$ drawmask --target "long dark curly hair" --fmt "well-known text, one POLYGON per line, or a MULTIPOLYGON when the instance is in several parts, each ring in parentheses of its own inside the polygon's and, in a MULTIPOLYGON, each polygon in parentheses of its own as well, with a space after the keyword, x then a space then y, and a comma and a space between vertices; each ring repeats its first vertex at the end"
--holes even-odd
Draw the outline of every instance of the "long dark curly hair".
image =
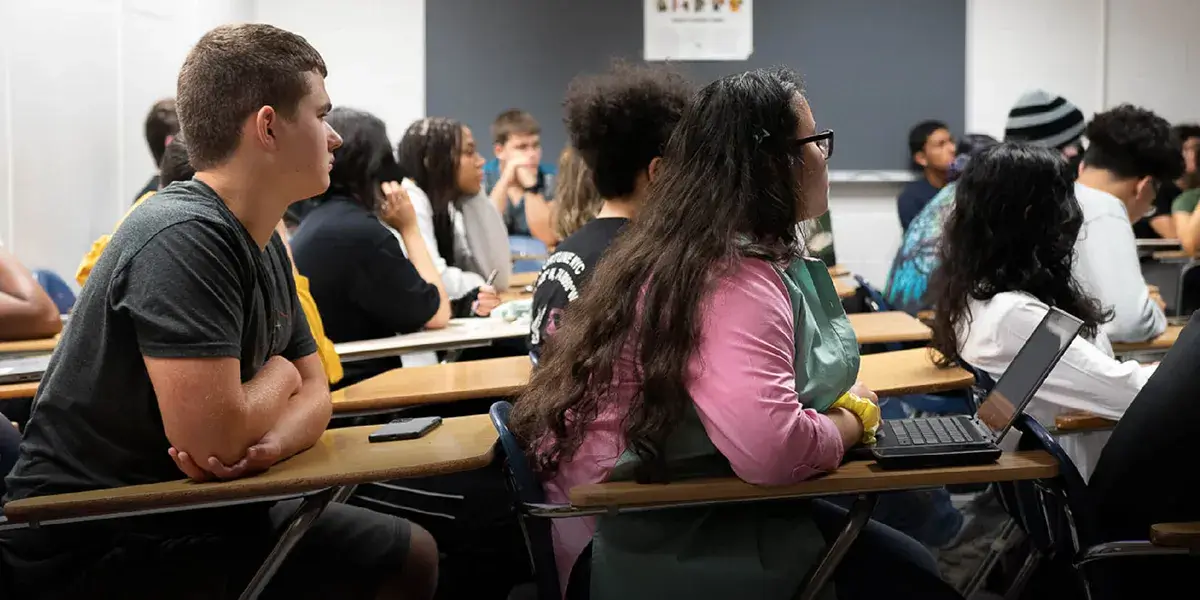
POLYGON ((1082 335, 1093 338, 1100 324, 1109 318, 1096 300, 1085 293, 1072 274, 1075 242, 1084 220, 1074 193, 1073 175, 1057 150, 1022 143, 1006 142, 986 149, 971 158, 958 182, 952 209, 946 221, 938 255, 939 266, 930 278, 929 295, 936 309, 931 345, 943 355, 938 359, 942 367, 961 363, 958 335, 970 326, 969 300, 987 300, 1003 292, 1025 292, 1051 307, 1057 307, 1083 320, 1082 335))
POLYGON ((701 301, 737 255, 784 263, 799 255, 801 248, 796 225, 805 215, 798 214, 800 152, 795 145, 799 120, 800 80, 790 69, 756 70, 719 79, 699 91, 685 110, 665 148, 662 164, 638 218, 604 255, 579 298, 566 309, 565 326, 547 341, 539 367, 515 406, 511 428, 525 443, 538 470, 548 475, 573 457, 583 440, 585 428, 615 400, 614 370, 623 352, 633 352, 640 380, 621 422, 624 442, 641 460, 636 477, 643 481, 663 481, 668 475, 662 451, 664 441, 692 401, 687 389, 687 363, 697 343, 701 301))

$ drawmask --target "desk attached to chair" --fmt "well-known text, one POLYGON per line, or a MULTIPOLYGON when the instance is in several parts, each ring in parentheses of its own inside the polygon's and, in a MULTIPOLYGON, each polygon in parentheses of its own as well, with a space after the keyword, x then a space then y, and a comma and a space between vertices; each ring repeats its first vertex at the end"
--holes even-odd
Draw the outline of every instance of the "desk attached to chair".
POLYGON ((929 327, 917 319, 901 311, 857 313, 847 315, 853 329, 860 344, 902 343, 907 342, 926 342, 930 340, 933 334, 929 327))
POLYGON ((331 501, 342 501, 357 484, 461 472, 482 468, 491 463, 497 434, 486 414, 445 419, 442 425, 421 439, 369 444, 368 435, 378 427, 372 426, 327 430, 313 447, 271 468, 267 473, 238 480, 198 484, 185 480, 17 500, 4 506, 6 522, 0 521, 0 529, 132 516, 142 514, 192 510, 305 497, 301 506, 240 598, 249 600, 258 597, 292 548, 331 501))
POLYGON ((8 341, 0 342, 0 354, 17 354, 53 352, 61 336, 53 336, 55 337, 41 339, 8 341))
POLYGON ((1155 338, 1144 342, 1126 343, 1112 343, 1114 353, 1119 354, 1159 351, 1167 351, 1171 349, 1178 338, 1185 325, 1169 325, 1163 334, 1155 338))

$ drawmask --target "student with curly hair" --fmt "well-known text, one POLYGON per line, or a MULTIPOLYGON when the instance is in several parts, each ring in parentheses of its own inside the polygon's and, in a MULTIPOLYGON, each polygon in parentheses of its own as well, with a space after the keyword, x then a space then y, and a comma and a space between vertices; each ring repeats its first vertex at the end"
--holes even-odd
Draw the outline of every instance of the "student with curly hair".
POLYGON ((558 167, 559 174, 555 181, 555 196, 557 200, 552 211, 554 231, 558 240, 565 239, 581 228, 596 216, 604 201, 596 189, 590 169, 579 154, 574 148, 566 146, 560 155, 558 167))
POLYGON ((1147 213, 1155 199, 1159 183, 1180 177, 1184 166, 1179 147, 1173 140, 1169 123, 1151 111, 1126 104, 1097 115, 1087 126, 1085 135, 1090 140, 1074 187, 1083 215, 1082 227, 1076 243, 1077 264, 1073 273, 1088 294, 1096 298, 1104 309, 1112 311, 1113 319, 1101 327, 1113 342, 1138 342, 1163 334, 1167 325, 1162 299, 1148 288, 1141 271, 1132 224, 1147 213))
POLYGON ((569 86, 565 102, 565 121, 572 144, 587 167, 602 202, 596 216, 565 239, 546 262, 537 280, 532 306, 531 345, 535 355, 539 354, 546 337, 553 334, 567 305, 578 297, 593 269, 611 243, 636 214, 654 177, 663 149, 688 101, 692 88, 681 76, 661 69, 618 63, 605 74, 575 78, 569 86))
MULTIPOLYGON (((1080 334, 1040 388, 1027 410, 1041 423, 1053 423, 1057 413, 1080 410, 1119 419, 1154 370, 1132 361, 1117 362, 1102 324, 1111 316, 1085 289, 1072 269, 1088 213, 1075 198, 1080 188, 1072 183, 1069 168, 1058 151, 1021 143, 1006 143, 986 149, 971 159, 959 181, 938 252, 939 266, 930 280, 930 294, 937 307, 931 345, 943 354, 943 364, 965 363, 999 378, 1052 306, 1068 312, 1085 322, 1080 334)), ((1105 432, 1065 436, 1058 441, 1087 478, 1109 434, 1105 432)))
MULTIPOLYGON (((803 257, 797 223, 828 210, 828 160, 833 150, 833 131, 819 131, 795 73, 778 68, 731 75, 707 85, 685 106, 656 166, 648 165, 660 151, 647 143, 610 154, 588 126, 573 141, 594 166, 600 191, 607 199, 629 193, 605 174, 630 169, 640 181, 655 175, 635 218, 599 260, 585 294, 572 304, 512 414, 512 429, 530 450, 551 502, 565 501, 567 491, 578 485, 616 480, 663 481, 674 478, 732 473, 752 484, 783 486, 838 468, 845 450, 864 439, 864 416, 835 404, 842 398, 872 395, 857 384, 858 346, 836 296, 826 265, 803 257)), ((792 598, 822 551, 846 522, 844 509, 816 500, 682 509, 641 514, 554 520, 554 544, 562 584, 573 569, 589 565, 592 598, 792 598), (589 542, 593 545, 590 563, 575 564, 589 542)), ((879 598, 879 580, 924 600, 960 597, 938 576, 932 556, 914 540, 872 521, 856 540, 833 578, 838 598, 879 598)), ((580 93, 628 78, 609 75, 574 87, 569 106, 582 107, 638 95, 580 93)))

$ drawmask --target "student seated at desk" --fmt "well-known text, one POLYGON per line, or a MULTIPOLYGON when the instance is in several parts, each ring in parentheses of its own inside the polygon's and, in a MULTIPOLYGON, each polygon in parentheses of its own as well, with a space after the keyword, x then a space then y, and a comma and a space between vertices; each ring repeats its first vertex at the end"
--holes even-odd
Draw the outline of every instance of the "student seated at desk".
POLYGON ((635 215, 643 203, 664 147, 690 97, 691 87, 680 75, 664 70, 618 63, 606 74, 576 78, 569 86, 565 102, 565 122, 572 144, 586 163, 603 202, 597 216, 564 240, 549 258, 538 277, 533 297, 530 342, 533 354, 538 355, 544 342, 559 327, 563 311, 579 296, 596 265, 612 242, 635 215))
MULTIPOLYGON (((343 370, 333 342, 326 336, 320 313, 310 291, 308 279, 299 274, 293 267, 296 290, 314 339, 318 346, 318 353, 330 385, 336 384, 343 379, 343 370)), ((196 171, 190 164, 184 135, 175 135, 164 149, 160 166, 159 187, 164 188, 175 182, 191 181, 196 171)), ((111 235, 103 235, 95 241, 77 268, 76 279, 80 286, 84 286, 97 262, 111 239, 111 235)), ((150 198, 157 192, 148 192, 136 201, 117 224, 118 228, 130 213, 150 198)), ((277 230, 286 247, 289 237, 282 220, 277 230)))
POLYGON ((555 246, 560 239, 554 234, 551 224, 555 173, 552 165, 543 165, 539 122, 529 113, 519 109, 510 109, 498 114, 491 128, 495 158, 484 164, 484 191, 503 218, 509 235, 533 237, 549 247, 555 246))
POLYGON ((955 143, 946 123, 931 120, 919 123, 910 130, 908 142, 911 160, 918 177, 906 185, 897 199, 897 206, 902 229, 907 230, 911 222, 926 204, 946 185, 948 173, 955 156, 955 143))
MULTIPOLYGON (((944 231, 944 223, 954 199, 956 184, 946 185, 921 211, 906 231, 890 271, 884 295, 891 305, 912 315, 935 308, 927 294, 928 279, 937 267, 937 248, 944 231)), ((1022 95, 1008 113, 1005 135, 1005 141, 1020 141, 1057 149, 1067 161, 1077 167, 1082 153, 1080 140, 1086 125, 1083 113, 1068 100, 1041 90, 1031 90, 1022 95)), ((996 140, 987 135, 973 134, 965 137, 951 172, 951 181, 957 179, 972 153, 995 144, 996 140)))
MULTIPOLYGON (((1067 166, 1058 152, 1037 146, 1008 142, 984 150, 970 161, 961 177, 939 250, 939 266, 930 281, 930 294, 936 305, 932 344, 943 356, 942 364, 966 364, 982 370, 998 380, 1052 305, 1081 319, 1085 326, 1038 391, 1026 411, 1043 424, 1051 427, 1058 413, 1083 410, 1117 420, 1153 372, 1153 367, 1115 360, 1109 339, 1100 325, 1111 316, 1082 288, 1071 269, 1084 217, 1067 166)), ((1106 432, 1065 436, 1059 441, 1086 479, 1107 437, 1106 432)))
POLYGON ((1089 141, 1075 185, 1075 194, 1082 212, 1083 222, 1076 243, 1076 263, 1073 273, 1085 292, 1099 301, 1103 310, 1111 312, 1111 319, 1100 327, 1113 342, 1141 342, 1162 334, 1167 325, 1162 298, 1148 287, 1142 274, 1131 223, 1146 214, 1155 198, 1159 181, 1174 179, 1182 173, 1183 163, 1178 147, 1173 144, 1169 124, 1153 112, 1126 104, 1096 115, 1087 126, 1085 135, 1089 141))
MULTIPOLYGON (((1193 172, 1184 174, 1180 181, 1189 189, 1178 194, 1171 204, 1171 212, 1175 227, 1181 247, 1185 252, 1193 256, 1200 254, 1200 211, 1195 210, 1200 201, 1200 173, 1193 172)), ((1195 164, 1199 147, 1194 147, 1189 150, 1185 149, 1185 159, 1188 164, 1195 164)))
POLYGON ((451 299, 456 300, 480 294, 490 303, 497 289, 506 289, 512 266, 509 245, 502 220, 481 191, 483 160, 470 129, 456 120, 428 116, 411 124, 398 145, 396 157, 399 167, 408 177, 402 183, 415 211, 421 234, 451 299), (499 272, 493 287, 486 285, 486 278, 493 269, 499 272))
MULTIPOLYGON (((801 258, 796 223, 826 210, 832 131, 818 131, 796 74, 781 69, 753 71, 720 79, 696 93, 666 145, 656 178, 638 215, 598 265, 588 286, 606 292, 584 294, 574 303, 514 410, 512 428, 531 451, 551 502, 564 502, 574 486, 612 480, 664 481, 671 477, 732 472, 752 484, 793 484, 837 468, 847 448, 862 440, 864 426, 855 413, 831 405, 854 387, 859 395, 871 395, 856 385, 858 349, 824 263, 801 258)), ((845 512, 826 502, 795 502, 656 511, 626 516, 554 520, 554 542, 562 584, 592 536, 592 590, 606 597, 735 598, 748 594, 760 599, 793 598, 810 566, 843 524, 845 512)), ((872 521, 857 540, 833 580, 840 598, 879 598, 881 581, 921 598, 959 597, 938 577, 933 559, 919 543, 872 521)))
MULTIPOLYGON (((337 343, 388 337, 401 333, 445 327, 452 316, 486 315, 499 303, 493 292, 451 302, 419 228, 418 219, 407 194, 397 182, 380 182, 380 177, 395 165, 384 123, 373 114, 340 107, 328 114, 327 121, 342 137, 342 146, 335 151, 329 190, 320 196, 292 239, 297 268, 309 279, 314 297, 321 307, 328 335, 337 343), (403 238, 407 255, 385 225, 391 226, 403 238)), ((399 357, 346 363, 346 385, 401 366, 399 357)))
POLYGON ((1196 188, 1200 180, 1197 170, 1196 154, 1200 147, 1200 125, 1190 124, 1183 124, 1172 127, 1173 142, 1179 145, 1184 161, 1184 173, 1174 180, 1165 180, 1160 182, 1151 213, 1134 223, 1135 235, 1137 239, 1178 239, 1182 237, 1178 219, 1175 215, 1175 200, 1185 192, 1196 188))
POLYGON ((600 210, 604 201, 596 189, 592 174, 586 163, 576 150, 568 145, 564 149, 560 155, 555 188, 555 202, 552 210, 554 231, 559 240, 565 239, 577 231, 594 218, 600 210))
MULTIPOLYGON (((323 58, 301 37, 266 24, 221 26, 203 35, 184 61, 179 78, 177 104, 196 179, 173 184, 128 216, 98 261, 42 381, 14 470, 8 477, 5 501, 191 478, 198 481, 236 478, 260 472, 316 443, 332 415, 328 386, 296 293, 286 249, 275 231, 288 204, 321 193, 328 185, 332 152, 341 141, 323 120, 329 109, 323 58)), ((210 598, 235 597, 251 578, 299 503, 288 501, 0 532, 0 548, 17 598, 107 597, 146 598, 181 595, 210 598)), ((334 502, 329 505, 284 562, 265 592, 271 598, 432 598, 439 555, 430 534, 402 519, 334 502)))

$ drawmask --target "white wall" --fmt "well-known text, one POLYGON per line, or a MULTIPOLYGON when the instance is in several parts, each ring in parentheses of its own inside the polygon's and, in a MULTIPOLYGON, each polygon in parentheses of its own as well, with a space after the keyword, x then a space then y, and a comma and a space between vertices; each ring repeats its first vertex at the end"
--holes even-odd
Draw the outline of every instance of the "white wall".
POLYGON ((321 52, 329 71, 326 86, 333 104, 369 111, 387 123, 389 136, 395 145, 411 122, 425 115, 425 0, 342 0, 334 5, 327 1, 307 0, 256 0, 256 19, 300 34, 321 52))
POLYGON ((0 231, 7 246, 32 268, 51 268, 71 280, 79 260, 96 236, 107 232, 133 200, 133 196, 155 169, 142 135, 142 122, 149 106, 160 97, 174 95, 176 75, 187 50, 204 31, 221 22, 251 19, 252 0, 66 0, 47 2, 0 0, 0 116, 0 231))

